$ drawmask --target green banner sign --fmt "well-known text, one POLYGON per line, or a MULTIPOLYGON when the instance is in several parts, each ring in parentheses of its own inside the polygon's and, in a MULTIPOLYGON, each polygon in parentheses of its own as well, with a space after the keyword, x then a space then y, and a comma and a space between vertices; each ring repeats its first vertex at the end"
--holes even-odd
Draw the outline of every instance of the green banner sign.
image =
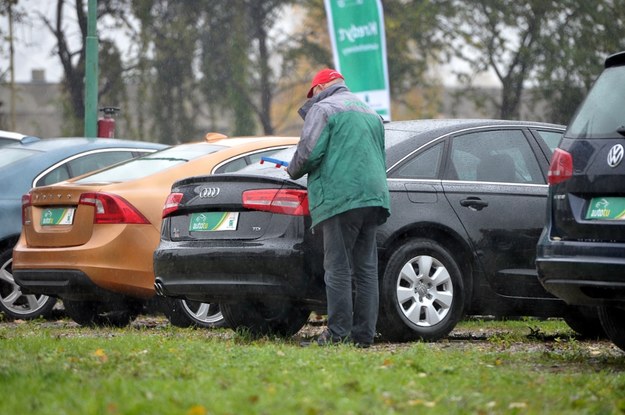
POLYGON ((349 88, 386 120, 390 120, 390 98, 383 11, 381 0, 324 0, 333 50, 335 69, 342 73, 349 88))

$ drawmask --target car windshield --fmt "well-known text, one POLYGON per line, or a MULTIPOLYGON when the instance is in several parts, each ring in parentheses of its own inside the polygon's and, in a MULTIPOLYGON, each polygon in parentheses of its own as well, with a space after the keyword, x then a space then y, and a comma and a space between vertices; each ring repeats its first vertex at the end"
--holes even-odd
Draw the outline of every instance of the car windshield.
POLYGON ((612 138, 618 136, 617 131, 625 125, 625 66, 607 68, 597 80, 572 121, 565 135, 570 138, 612 138))
POLYGON ((199 143, 195 144, 185 144, 172 147, 143 156, 98 172, 80 179, 75 182, 81 184, 99 183, 106 182, 121 182, 138 179, 186 162, 201 156, 212 153, 229 147, 212 144, 204 143, 199 143))
POLYGON ((9 148, 3 147, 0 151, 0 168, 19 161, 38 153, 39 152, 27 149, 19 148, 9 148))

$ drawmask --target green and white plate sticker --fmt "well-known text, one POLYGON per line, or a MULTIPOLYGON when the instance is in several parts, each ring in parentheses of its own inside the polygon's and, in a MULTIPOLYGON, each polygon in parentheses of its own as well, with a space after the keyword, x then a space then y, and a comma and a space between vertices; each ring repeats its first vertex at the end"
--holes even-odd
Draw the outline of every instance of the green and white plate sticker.
POLYGON ((236 230, 238 221, 238 212, 206 212, 202 213, 192 213, 189 226, 189 231, 213 231, 236 230))
POLYGON ((595 198, 591 199, 588 210, 587 209, 586 219, 616 220, 625 220, 625 198, 619 197, 604 197, 600 198, 595 198))
POLYGON ((41 219, 41 225, 47 226, 48 225, 72 225, 75 211, 75 208, 48 208, 43 211, 41 219))

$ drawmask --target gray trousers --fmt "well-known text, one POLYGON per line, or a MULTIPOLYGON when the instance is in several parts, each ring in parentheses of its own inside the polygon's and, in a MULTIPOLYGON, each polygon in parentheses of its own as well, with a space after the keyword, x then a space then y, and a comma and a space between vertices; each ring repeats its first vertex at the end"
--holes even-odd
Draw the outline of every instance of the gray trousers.
POLYGON ((333 339, 351 340, 360 343, 372 343, 376 332, 376 325, 378 314, 379 291, 378 284, 378 264, 376 238, 378 207, 354 209, 340 214, 321 222, 324 244, 324 275, 328 307, 328 328, 333 339))

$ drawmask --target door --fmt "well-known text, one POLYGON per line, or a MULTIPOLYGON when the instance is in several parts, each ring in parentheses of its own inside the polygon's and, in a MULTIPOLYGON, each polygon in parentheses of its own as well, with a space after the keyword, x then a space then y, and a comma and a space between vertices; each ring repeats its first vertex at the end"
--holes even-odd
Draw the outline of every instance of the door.
POLYGON ((498 129, 469 132, 452 137, 443 189, 446 197, 467 232, 485 272, 489 284, 498 294, 517 297, 544 297, 545 293, 537 280, 534 262, 537 242, 545 221, 547 188, 540 164, 526 134, 522 129, 498 129))

